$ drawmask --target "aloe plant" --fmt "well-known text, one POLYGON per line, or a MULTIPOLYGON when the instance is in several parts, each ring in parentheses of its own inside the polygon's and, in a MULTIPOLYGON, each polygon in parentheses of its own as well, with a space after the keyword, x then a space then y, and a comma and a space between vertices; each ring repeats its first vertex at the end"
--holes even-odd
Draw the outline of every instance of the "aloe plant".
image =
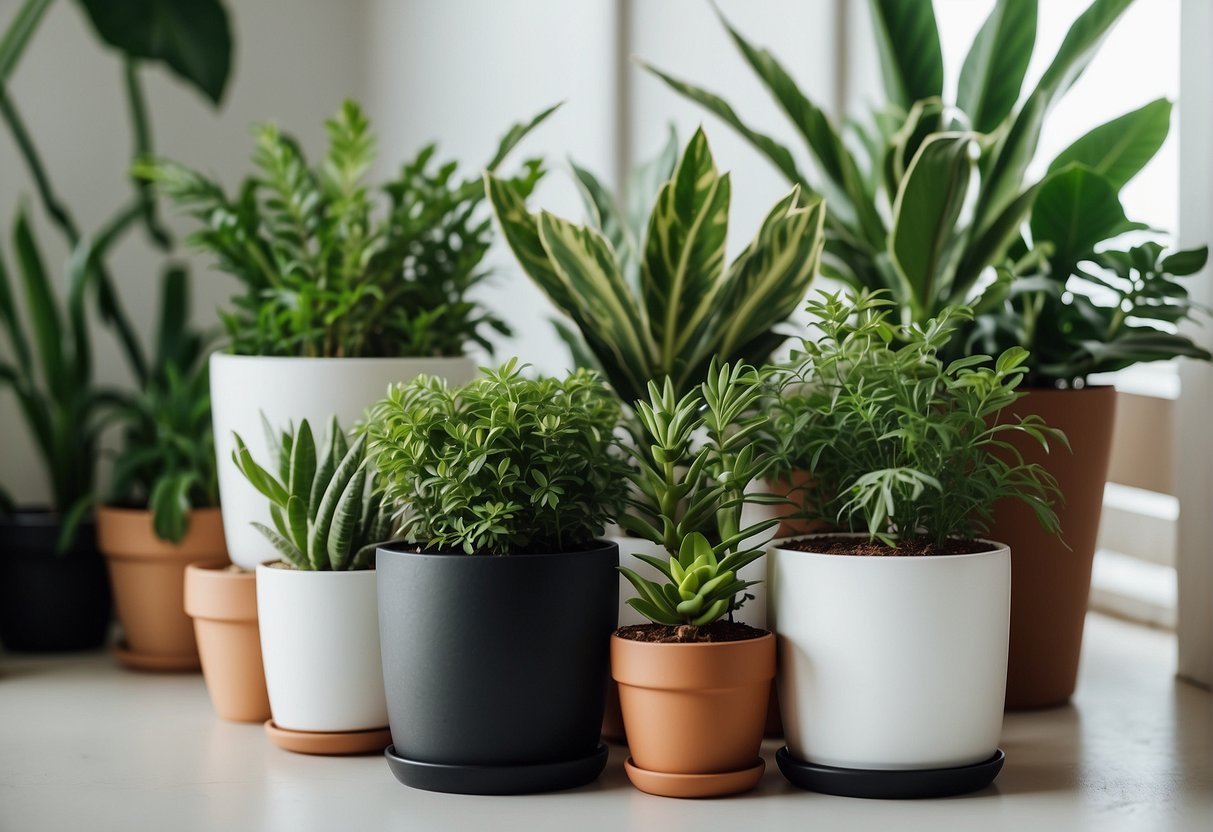
POLYGON ((580 226, 545 211, 532 215, 519 188, 488 173, 485 178, 488 196, 505 238, 524 269, 554 304, 573 322, 619 397, 628 402, 645 397, 649 380, 669 377, 676 393, 685 393, 703 380, 712 360, 764 362, 785 337, 774 329, 797 309, 817 271, 823 240, 821 231, 825 210, 821 199, 796 186, 770 210, 753 241, 727 266, 724 258, 732 180, 717 171, 705 134, 699 129, 689 141, 669 179, 661 185, 648 219, 645 239, 628 241, 628 224, 609 199, 598 199, 593 225, 580 226))
POLYGON ((366 436, 360 435, 351 443, 335 419, 331 420, 326 444, 319 449, 309 423, 305 418, 296 429, 285 431, 278 437, 271 436, 278 451, 277 476, 254 461, 242 438, 236 433, 232 459, 245 478, 269 501, 273 528, 260 523, 253 524, 290 564, 301 570, 338 571, 369 568, 377 545, 391 538, 395 531, 390 504, 385 501, 376 472, 366 458, 366 436))
MULTIPOLYGON (((679 93, 710 110, 757 148, 789 180, 830 200, 823 272, 864 290, 884 290, 896 302, 901 323, 925 323, 953 304, 974 306, 979 329, 1009 331, 1008 319, 1071 302, 1063 290, 1074 277, 1084 299, 1099 296, 1079 267, 1116 236, 1145 227, 1127 219, 1119 199, 1120 189, 1150 161, 1168 136, 1172 107, 1165 99, 1150 102, 1088 132, 1056 156, 1039 179, 1029 176, 1048 113, 1075 83, 1132 0, 1094 0, 1076 20, 1036 84, 1024 93, 1023 84, 1036 39, 1037 0, 997 0, 977 35, 960 70, 955 99, 945 100, 943 61, 933 6, 930 0, 871 0, 872 16, 888 104, 840 128, 797 84, 772 53, 752 43, 720 16, 735 45, 802 138, 815 166, 811 173, 800 167, 790 149, 747 124, 723 98, 651 66, 649 70, 679 93)), ((1121 342, 1117 350, 1141 362, 1194 353, 1189 339, 1156 328, 1151 337, 1121 342)), ((1033 382, 1071 381, 1033 366, 1033 382)), ((965 352, 968 330, 955 332, 951 353, 965 352)), ((1078 335, 1063 335, 1075 351, 1082 347, 1078 335)), ((1055 309, 1054 318, 1082 313, 1055 309)))

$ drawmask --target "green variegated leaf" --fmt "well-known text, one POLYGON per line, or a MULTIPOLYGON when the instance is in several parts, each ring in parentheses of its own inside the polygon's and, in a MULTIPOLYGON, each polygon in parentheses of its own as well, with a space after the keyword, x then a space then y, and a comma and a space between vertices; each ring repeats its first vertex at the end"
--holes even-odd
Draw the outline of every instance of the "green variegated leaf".
POLYGON ((581 196, 592 224, 607 239, 618 258, 625 276, 638 262, 638 243, 631 233, 614 198, 594 174, 570 160, 570 165, 581 196))
POLYGON ((330 565, 328 543, 341 497, 350 481, 363 464, 366 435, 360 434, 337 466, 320 502, 312 526, 309 530, 308 547, 308 557, 314 569, 325 569, 330 565))
POLYGON ((273 530, 263 524, 255 522, 251 524, 275 547, 275 549, 286 558, 288 562, 301 568, 308 568, 308 559, 296 546, 273 530))
POLYGON ((305 507, 315 478, 317 460, 314 438, 308 421, 304 418, 301 422, 292 442, 289 469, 288 490, 292 497, 298 497, 305 507))
POLYGON ((342 570, 346 568, 352 553, 351 549, 359 523, 363 506, 363 492, 365 488, 367 474, 365 461, 349 480, 342 492, 335 509, 326 545, 330 565, 333 570, 342 570))
POLYGON ((717 288, 725 266, 725 247, 731 190, 729 175, 718 175, 705 135, 700 128, 692 137, 677 166, 673 178, 660 189, 649 223, 641 270, 641 288, 648 316, 649 327, 665 366, 672 367, 687 345, 687 340, 713 311, 717 288))
POLYGON ((308 511, 306 501, 297 495, 292 494, 286 506, 287 514, 286 521, 291 540, 302 550, 308 545, 308 511))
POLYGON ((501 229, 502 234, 523 269, 556 306, 572 316, 576 305, 569 293, 566 283, 557 272, 540 238, 537 217, 527 211, 525 200, 509 182, 486 173, 484 178, 488 201, 501 229))
POLYGON ((330 422, 326 444, 318 459, 311 486, 308 492, 307 513, 309 517, 315 517, 317 513, 325 491, 337 466, 336 447, 342 432, 335 417, 330 422))

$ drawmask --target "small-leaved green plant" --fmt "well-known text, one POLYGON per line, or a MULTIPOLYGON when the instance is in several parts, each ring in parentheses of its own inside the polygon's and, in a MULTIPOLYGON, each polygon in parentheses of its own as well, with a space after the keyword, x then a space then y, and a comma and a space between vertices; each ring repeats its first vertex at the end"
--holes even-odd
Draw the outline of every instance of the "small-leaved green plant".
POLYGON ((945 363, 939 356, 957 326, 972 316, 966 307, 947 307, 924 325, 899 326, 890 319, 891 301, 879 292, 861 292, 855 296, 823 293, 806 306, 821 337, 804 339, 791 364, 772 373, 779 393, 772 402, 767 430, 770 443, 779 448, 780 469, 808 471, 812 486, 803 490, 806 515, 844 531, 861 531, 894 547, 903 539, 924 538, 937 548, 950 539, 974 540, 987 530, 997 500, 1015 498, 1029 505, 1044 528, 1057 533, 1059 524, 1052 504, 1059 496, 1054 478, 1042 466, 1026 463, 1008 438, 1024 433, 1048 449, 1050 440, 1065 443, 1064 436, 1033 415, 1008 421, 999 415, 1022 395, 1016 389, 1027 372, 1027 351, 1015 346, 996 359, 980 354, 945 363))
POLYGON ((237 433, 233 461, 251 484, 269 500, 273 529, 260 523, 253 523, 291 565, 301 570, 336 571, 372 568, 376 546, 392 538, 395 530, 390 502, 384 497, 379 478, 366 456, 366 438, 360 435, 351 442, 334 418, 324 447, 318 448, 308 420, 303 420, 297 429, 285 430, 275 442, 278 457, 276 474, 259 466, 237 433))
POLYGON ((619 569, 640 594, 626 603, 656 624, 706 626, 740 607, 739 594, 755 582, 740 579, 737 572, 763 555, 763 534, 779 521, 769 520, 743 527, 742 512, 747 503, 768 502, 768 496, 748 491, 769 469, 776 459, 760 445, 764 380, 752 367, 740 364, 717 367, 713 362, 706 381, 679 398, 669 378, 661 387, 650 381, 648 401, 637 401, 635 409, 642 428, 632 448, 636 466, 632 478, 634 489, 629 511, 619 523, 632 534, 662 544, 669 558, 636 554, 666 578, 666 584, 654 583, 625 566, 619 569))
POLYGON ((623 505, 628 465, 614 432, 621 414, 616 398, 594 372, 578 370, 561 379, 524 377, 523 368, 513 358, 497 370, 483 369, 481 378, 453 389, 443 379, 423 376, 390 389, 388 397, 371 409, 366 430, 371 454, 382 475, 387 498, 403 510, 403 529, 407 539, 438 550, 497 555, 565 552, 583 549, 601 534, 623 505))

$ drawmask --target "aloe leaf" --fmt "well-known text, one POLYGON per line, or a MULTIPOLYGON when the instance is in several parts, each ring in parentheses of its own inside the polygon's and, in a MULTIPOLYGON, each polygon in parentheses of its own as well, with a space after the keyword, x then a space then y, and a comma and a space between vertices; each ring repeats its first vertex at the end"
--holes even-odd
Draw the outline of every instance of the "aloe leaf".
POLYGON ((631 598, 625 602, 646 618, 654 623, 669 626, 679 626, 684 622, 676 615, 668 613, 663 609, 642 598, 631 598))
POLYGON ((363 505, 363 497, 367 476, 366 465, 364 461, 351 478, 342 492, 336 507, 326 545, 329 561, 333 570, 344 570, 349 562, 352 548, 358 528, 363 505))
POLYGON ((292 543, 265 525, 257 522, 251 523, 274 547, 290 563, 301 568, 308 568, 309 566, 306 556, 292 543))

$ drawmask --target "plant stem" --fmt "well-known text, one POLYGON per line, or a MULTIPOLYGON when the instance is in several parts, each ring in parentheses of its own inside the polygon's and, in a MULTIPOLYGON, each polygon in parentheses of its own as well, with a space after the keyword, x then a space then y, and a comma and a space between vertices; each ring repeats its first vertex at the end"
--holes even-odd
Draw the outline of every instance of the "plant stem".
POLYGON ((55 193, 51 184, 44 165, 22 119, 13 102, 4 88, 0 86, 0 115, 9 127, 21 155, 26 163, 47 213, 62 232, 72 247, 78 242, 80 235, 78 228, 68 210, 55 193))
MULTIPOLYGON (((133 159, 137 160, 150 158, 153 154, 150 124, 137 62, 128 56, 124 61, 124 77, 134 141, 133 159)), ((157 203, 152 182, 132 177, 132 181, 139 196, 144 224, 153 243, 165 252, 171 250, 173 243, 172 236, 160 223, 157 213, 157 203)))

